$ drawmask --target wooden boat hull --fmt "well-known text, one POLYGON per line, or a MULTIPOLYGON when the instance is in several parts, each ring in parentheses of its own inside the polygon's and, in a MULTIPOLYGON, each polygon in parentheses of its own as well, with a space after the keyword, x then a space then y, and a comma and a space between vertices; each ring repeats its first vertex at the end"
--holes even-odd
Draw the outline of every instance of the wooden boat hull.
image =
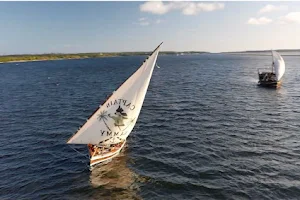
POLYGON ((258 84, 259 86, 264 87, 272 88, 276 88, 280 87, 281 83, 282 82, 260 82, 259 80, 258 84))
POLYGON ((101 155, 92 156, 90 159, 90 168, 91 170, 96 166, 103 164, 106 164, 110 162, 114 157, 118 156, 124 147, 126 143, 126 141, 124 141, 122 145, 118 148, 116 148, 107 153, 99 154, 101 155))

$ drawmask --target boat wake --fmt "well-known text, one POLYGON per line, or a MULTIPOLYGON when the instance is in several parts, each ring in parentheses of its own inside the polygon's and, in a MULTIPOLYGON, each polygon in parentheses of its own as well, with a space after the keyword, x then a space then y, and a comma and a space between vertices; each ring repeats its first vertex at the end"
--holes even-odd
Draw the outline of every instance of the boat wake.
POLYGON ((127 166, 128 157, 126 156, 125 152, 121 152, 119 155, 110 162, 104 165, 97 166, 91 171, 90 176, 90 180, 91 186, 100 190, 101 191, 97 191, 97 195, 102 198, 106 196, 110 198, 117 199, 142 199, 137 195, 138 187, 137 183, 138 179, 138 175, 136 174, 129 168, 127 166))

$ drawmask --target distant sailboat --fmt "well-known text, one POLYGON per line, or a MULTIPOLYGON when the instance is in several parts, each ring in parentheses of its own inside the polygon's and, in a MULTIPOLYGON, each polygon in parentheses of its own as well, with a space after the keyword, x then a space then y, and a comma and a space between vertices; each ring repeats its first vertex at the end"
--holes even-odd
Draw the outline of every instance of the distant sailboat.
POLYGON ((76 134, 67 141, 68 144, 87 144, 88 146, 90 157, 90 168, 94 167, 95 165, 107 163, 117 156, 123 148, 126 142, 127 137, 128 137, 135 125, 142 107, 143 102, 145 97, 160 49, 161 43, 143 63, 137 71, 133 74, 104 102, 100 108, 96 110, 83 126, 78 130, 76 134))
POLYGON ((281 80, 285 72, 285 63, 283 59, 279 53, 275 51, 272 51, 272 61, 273 59, 272 66, 272 71, 270 72, 260 72, 258 69, 259 82, 257 83, 261 86, 272 87, 276 87, 280 86, 281 82, 281 80))

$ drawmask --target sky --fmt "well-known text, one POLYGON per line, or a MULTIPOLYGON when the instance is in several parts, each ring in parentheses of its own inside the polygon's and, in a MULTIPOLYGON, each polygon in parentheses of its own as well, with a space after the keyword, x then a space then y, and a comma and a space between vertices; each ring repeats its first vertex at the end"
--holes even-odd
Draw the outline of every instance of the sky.
POLYGON ((300 2, 229 2, 223 1, 219 2, 199 1, 188 2, 156 1, 138 1, 133 2, 0 2, 0 55, 36 53, 65 53, 98 52, 145 51, 152 51, 159 43, 163 41, 162 51, 205 51, 214 52, 275 49, 300 49, 300 2))

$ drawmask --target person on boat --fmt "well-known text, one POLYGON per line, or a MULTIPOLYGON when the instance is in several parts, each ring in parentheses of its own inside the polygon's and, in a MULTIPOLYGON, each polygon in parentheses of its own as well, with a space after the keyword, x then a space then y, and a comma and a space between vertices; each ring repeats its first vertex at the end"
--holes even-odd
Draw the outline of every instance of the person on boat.
POLYGON ((119 143, 118 142, 117 147, 121 147, 123 143, 123 141, 119 143))
POLYGON ((94 144, 93 148, 93 152, 92 156, 95 156, 97 153, 97 148, 94 144))
POLYGON ((111 151, 115 150, 115 146, 116 145, 112 144, 110 150, 111 151))
POLYGON ((104 150, 104 147, 99 147, 95 145, 93 145, 93 150, 91 155, 93 156, 97 156, 98 155, 103 154, 104 150))
POLYGON ((102 155, 104 152, 105 148, 104 147, 100 147, 100 154, 102 155))
POLYGON ((92 144, 88 144, 88 148, 92 149, 93 145, 92 144))
POLYGON ((90 155, 92 156, 96 155, 97 152, 96 147, 95 145, 89 144, 88 143, 88 147, 90 155))

